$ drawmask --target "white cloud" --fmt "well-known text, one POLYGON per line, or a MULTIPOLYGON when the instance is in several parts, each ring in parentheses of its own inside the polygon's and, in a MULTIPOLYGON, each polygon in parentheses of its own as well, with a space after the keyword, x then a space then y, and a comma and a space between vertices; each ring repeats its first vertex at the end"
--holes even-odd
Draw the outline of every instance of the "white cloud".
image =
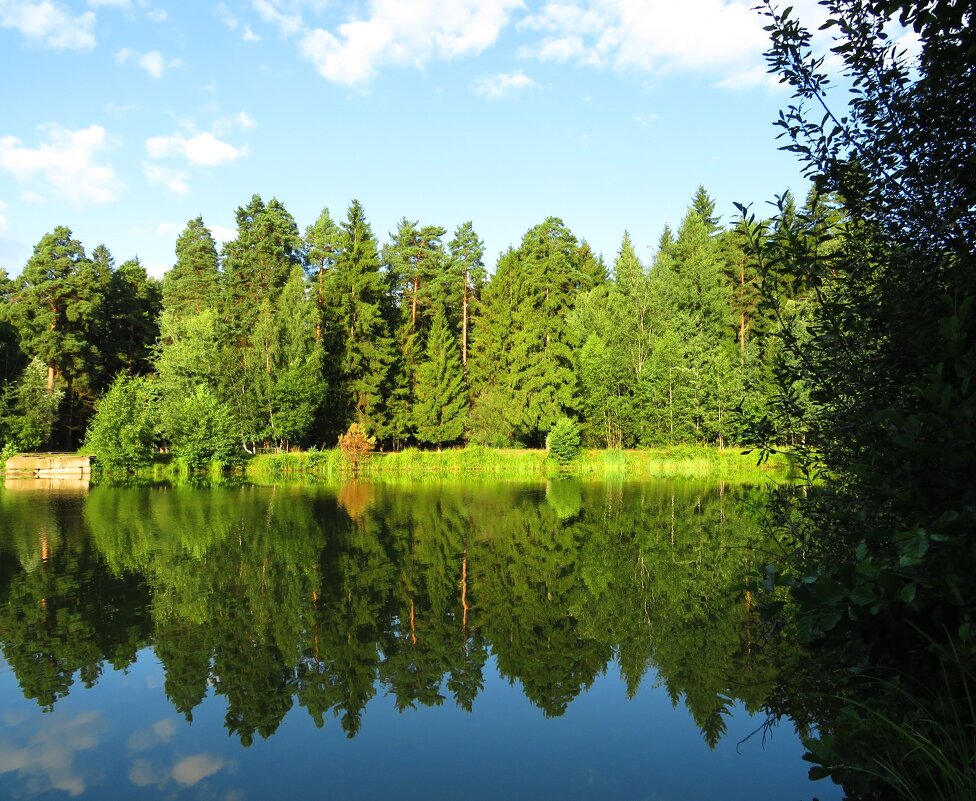
POLYGON ((117 200, 121 188, 112 164, 97 162, 98 154, 107 147, 106 129, 96 125, 73 131, 54 125, 40 128, 46 141, 33 148, 24 145, 17 137, 0 137, 0 169, 9 173, 17 180, 34 184, 42 180, 59 196, 76 203, 90 202, 105 203, 117 200))
POLYGON ((759 63, 768 42, 760 15, 753 11, 754 0, 685 0, 681 4, 663 0, 587 0, 581 3, 549 2, 537 13, 525 17, 518 25, 519 31, 540 34, 539 40, 520 49, 521 55, 547 61, 572 62, 591 66, 661 74, 676 70, 715 70, 724 76, 745 71, 759 63))
POLYGON ((167 61, 159 51, 153 50, 140 56, 137 62, 139 66, 153 77, 157 79, 161 78, 165 70, 179 65, 181 61, 177 60, 167 61))
POLYGON ((28 780, 32 796, 54 789, 77 797, 87 789, 84 773, 74 764, 79 752, 93 750, 98 744, 98 732, 101 727, 100 715, 94 712, 87 712, 62 722, 52 724, 32 736, 29 741, 0 742, 0 774, 15 773, 28 780))
MULTIPOLYGON (((129 750, 135 752, 144 751, 165 744, 174 737, 177 731, 175 722, 171 719, 166 718, 158 721, 145 729, 137 729, 130 734, 127 743, 129 750)), ((174 237, 181 230, 180 226, 168 223, 159 223, 156 228, 156 235, 161 237, 161 229, 174 237)))
POLYGON ((200 754, 184 758, 178 762, 172 767, 171 776, 176 782, 185 786, 191 786, 216 773, 225 765, 222 759, 205 754, 200 754))
POLYGON ((214 12, 218 19, 227 27, 231 30, 236 30, 238 26, 238 21, 236 17, 226 4, 226 3, 220 1, 216 7, 214 12))
POLYGON ((122 48, 116 52, 115 58, 118 63, 123 65, 132 60, 142 69, 155 79, 160 79, 167 70, 180 66, 182 62, 178 59, 167 59, 157 50, 141 53, 130 48, 122 48))
MULTIPOLYGON (((134 10, 133 4, 133 0, 87 0, 89 6, 96 9, 101 8, 113 8, 124 12, 131 17, 134 10)), ((158 23, 165 22, 168 18, 168 12, 163 9, 153 8, 149 0, 138 0, 138 6, 145 14, 148 19, 153 22, 158 23)))
POLYGON ((154 785, 162 786, 166 784, 169 778, 168 774, 156 768, 147 760, 138 759, 134 761, 128 775, 129 779, 134 785, 141 787, 146 787, 154 785))
POLYGON ((489 100, 499 100, 513 95, 522 92, 538 89, 541 85, 520 71, 512 73, 502 73, 483 78, 475 82, 473 89, 475 93, 489 100))
POLYGON ((253 6, 263 20, 277 26, 283 35, 290 36, 298 33, 304 28, 304 22, 302 16, 296 12, 289 13, 280 9, 278 0, 253 0, 253 6))
POLYGON ((260 42, 262 37, 254 32, 249 25, 246 25, 242 34, 242 41, 249 43, 260 42))
POLYGON ((423 68, 430 60, 446 60, 479 53, 494 44, 513 11, 524 6, 521 0, 419 0, 409 3, 398 0, 369 0, 367 14, 351 19, 332 30, 307 26, 295 3, 285 6, 282 0, 253 0, 253 6, 265 21, 276 25, 284 36, 297 36, 301 54, 313 63, 320 75, 330 81, 350 86, 366 86, 384 66, 423 68))
POLYGON ((15 29, 32 42, 56 49, 79 50, 89 50, 95 47, 96 41, 92 30, 95 22, 95 14, 89 11, 76 16, 72 15, 70 9, 52 0, 42 0, 38 3, 27 0, 0 0, 0 27, 15 29))
POLYGON ((189 175, 185 171, 174 169, 170 167, 151 162, 144 162, 142 166, 144 176, 150 183, 164 186, 175 194, 182 195, 188 193, 190 188, 188 182, 189 175))
POLYGON ((188 137, 178 132, 172 135, 152 137, 145 141, 149 158, 158 159, 173 157, 183 158, 191 164, 203 166, 216 166, 232 162, 247 155, 248 151, 246 145, 239 148, 219 139, 210 133, 198 133, 188 137))
POLYGON ((32 190, 27 190, 21 193, 21 200, 26 203, 31 204, 44 203, 44 197, 39 193, 32 190))
POLYGON ((7 205, 4 201, 0 200, 0 235, 8 230, 8 222, 4 212, 7 208, 7 205))

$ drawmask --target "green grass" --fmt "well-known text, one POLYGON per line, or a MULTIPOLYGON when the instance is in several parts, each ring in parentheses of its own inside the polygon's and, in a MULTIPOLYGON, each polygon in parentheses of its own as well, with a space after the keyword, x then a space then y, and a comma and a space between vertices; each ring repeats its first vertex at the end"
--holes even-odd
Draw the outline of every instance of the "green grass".
MULTIPOLYGON (((363 478, 377 477, 439 475, 448 476, 486 475, 519 478, 535 478, 564 474, 595 478, 609 477, 620 478, 674 477, 716 479, 755 482, 786 478, 787 467, 785 458, 774 459, 759 468, 755 455, 743 455, 740 450, 682 446, 673 448, 638 450, 586 450, 569 465, 561 466, 550 460, 545 450, 484 448, 478 445, 439 451, 410 448, 396 452, 371 454, 360 462, 354 474, 363 478)), ((260 455, 248 460, 245 475, 254 478, 308 477, 312 479, 334 479, 350 476, 354 472, 338 449, 260 455)))

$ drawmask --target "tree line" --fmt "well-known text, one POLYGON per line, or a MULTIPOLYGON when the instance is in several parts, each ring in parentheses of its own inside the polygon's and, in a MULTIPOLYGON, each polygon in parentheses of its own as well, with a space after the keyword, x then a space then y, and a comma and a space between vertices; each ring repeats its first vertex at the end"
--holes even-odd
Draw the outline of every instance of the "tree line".
MULTIPOLYGON (((134 258, 118 266, 104 244, 87 253, 65 226, 43 236, 18 278, 0 273, 0 441, 7 450, 77 447, 82 441, 126 465, 137 466, 163 447, 189 465, 215 460, 227 463, 258 450, 331 445, 355 422, 387 448, 440 447, 466 442, 497 446, 540 446, 558 420, 569 417, 579 424, 585 445, 606 448, 741 443, 770 400, 778 348, 772 334, 784 322, 758 305, 759 267, 743 225, 721 226, 713 199, 700 186, 676 232, 666 226, 650 265, 641 261, 627 232, 610 267, 559 219, 553 216, 527 230, 520 244, 501 253, 490 275, 485 265, 483 244, 470 221, 459 225, 449 239, 446 228, 403 219, 381 246, 357 200, 337 222, 326 208, 303 235, 282 202, 254 197, 236 211, 237 237, 220 248, 201 217, 189 221, 176 241, 176 262, 159 282, 134 258)), ((810 304, 801 275, 780 283, 797 310, 810 304)), ((766 232, 770 238, 791 236, 784 216, 766 232)))

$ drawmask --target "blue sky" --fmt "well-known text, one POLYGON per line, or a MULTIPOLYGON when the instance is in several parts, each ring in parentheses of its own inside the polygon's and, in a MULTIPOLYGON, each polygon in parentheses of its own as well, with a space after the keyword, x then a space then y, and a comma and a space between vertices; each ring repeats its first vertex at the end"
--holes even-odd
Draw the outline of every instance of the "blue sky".
POLYGON ((105 242, 119 263, 136 254, 155 276, 172 266, 174 239, 188 220, 201 214, 220 241, 233 236, 234 211, 255 193, 282 201, 303 231, 326 206, 340 219, 353 198, 360 198, 376 236, 384 243, 402 217, 449 229, 470 218, 486 244, 486 264, 546 216, 559 216, 611 264, 626 228, 647 262, 665 223, 678 224, 697 185, 706 186, 727 221, 734 214, 733 201, 762 204, 787 188, 805 192, 796 159, 777 150, 773 120, 790 96, 764 73, 762 19, 750 10, 756 0, 565 0, 559 3, 504 0, 242 0, 179 2, 144 0, 0 0, 0 265, 16 275, 41 237, 57 225, 68 225, 88 249, 105 242))

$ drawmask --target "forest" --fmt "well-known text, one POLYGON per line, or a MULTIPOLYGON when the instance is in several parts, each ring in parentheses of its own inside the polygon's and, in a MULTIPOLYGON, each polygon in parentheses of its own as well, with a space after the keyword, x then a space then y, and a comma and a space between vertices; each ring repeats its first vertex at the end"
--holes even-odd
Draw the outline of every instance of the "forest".
POLYGON ((446 230, 405 220, 381 248, 356 201, 338 224, 325 212, 303 237, 281 203, 255 198, 238 212, 238 237, 219 253, 202 219, 190 221, 177 243, 175 265, 158 287, 134 261, 115 268, 106 248, 86 252, 64 227, 43 238, 18 278, 2 280, 3 443, 8 448, 72 447, 100 431, 127 431, 127 463, 161 445, 184 462, 232 461, 250 450, 331 444, 354 422, 389 448, 460 443, 539 445, 559 419, 577 420, 586 443, 608 448, 689 442, 759 446, 765 453, 788 448, 805 478, 768 496, 759 525, 771 539, 769 563, 756 567, 757 602, 768 620, 808 650, 768 702, 771 714, 812 721, 818 736, 806 742, 815 775, 833 777, 855 799, 971 798, 976 782, 976 535, 976 379, 976 36, 971 1, 824 0, 828 49, 795 16, 768 0, 761 5, 771 42, 766 62, 794 94, 778 121, 784 148, 796 155, 814 188, 801 204, 784 194, 770 219, 741 207, 742 217, 723 227, 705 190, 698 191, 677 230, 664 232, 650 265, 643 264, 626 236, 609 267, 555 217, 534 227, 488 271, 474 226, 462 226, 445 245, 446 230), (891 33, 896 24, 913 36, 918 55, 910 55, 891 33))
MULTIPOLYGON (((404 218, 381 246, 357 200, 337 222, 326 208, 303 235, 282 202, 254 196, 236 211, 237 237, 219 250, 203 218, 190 219, 176 241, 174 266, 157 282, 135 258, 118 265, 105 244, 87 251, 65 226, 44 236, 17 277, 0 276, 0 345, 2 352, 0 439, 6 452, 87 447, 109 467, 139 468, 163 449, 189 468, 213 462, 232 464, 250 453, 330 446, 355 422, 385 449, 466 444, 540 447, 558 419, 572 418, 588 447, 617 449, 689 443, 720 445, 744 442, 750 421, 761 418, 769 397, 782 320, 759 308, 759 275, 743 225, 721 226, 713 198, 700 186, 675 232, 666 226, 650 265, 643 264, 626 232, 610 266, 556 216, 533 226, 487 270, 482 243, 470 221, 453 231, 404 218)), ((802 317, 812 295, 799 276, 784 276, 781 285, 792 318, 802 317)), ((767 227, 768 238, 790 237, 791 211, 767 227)))

